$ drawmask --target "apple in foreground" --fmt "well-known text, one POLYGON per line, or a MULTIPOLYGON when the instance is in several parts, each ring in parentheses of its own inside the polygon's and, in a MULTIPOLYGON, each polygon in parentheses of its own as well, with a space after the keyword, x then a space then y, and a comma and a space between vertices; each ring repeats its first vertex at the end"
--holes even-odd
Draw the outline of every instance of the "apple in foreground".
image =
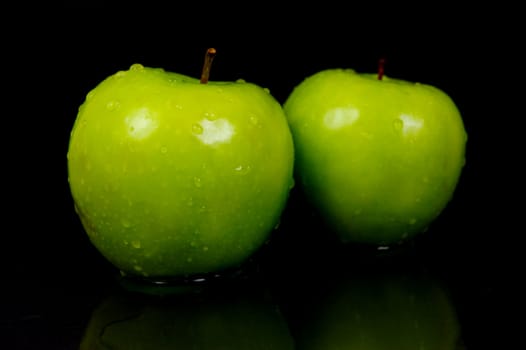
POLYGON ((321 217, 337 234, 341 241, 379 245, 386 245, 403 242, 426 229, 441 213, 453 196, 464 165, 467 136, 460 112, 453 100, 442 90, 433 86, 391 78, 380 74, 359 73, 351 69, 328 69, 316 73, 299 83, 285 101, 284 108, 293 136, 296 154, 295 173, 298 184, 321 217))
POLYGON ((67 156, 69 183, 76 210, 91 242, 106 258, 124 274, 149 279, 160 279, 208 273, 238 267, 266 242, 279 221, 293 183, 293 141, 282 107, 267 90, 255 84, 244 82, 214 82, 208 80, 209 65, 216 51, 208 50, 201 80, 161 69, 134 64, 127 71, 120 71, 108 77, 89 92, 79 111, 71 132, 67 156))

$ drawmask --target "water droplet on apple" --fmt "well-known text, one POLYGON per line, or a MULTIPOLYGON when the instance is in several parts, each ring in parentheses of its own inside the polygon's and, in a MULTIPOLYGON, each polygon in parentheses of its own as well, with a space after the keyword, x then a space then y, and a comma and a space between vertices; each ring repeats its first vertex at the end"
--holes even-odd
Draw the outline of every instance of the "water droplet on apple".
POLYGON ((259 119, 254 115, 250 115, 249 119, 251 123, 255 126, 259 126, 259 119))
POLYGON ((362 213, 362 209, 361 208, 359 209, 354 210, 354 215, 357 216, 361 214, 362 213))
POLYGON ((207 251, 210 249, 206 246, 204 246, 203 249, 203 251, 207 251))
POLYGON ((192 128, 193 133, 198 134, 202 134, 203 132, 203 127, 199 124, 194 124, 193 123, 192 128))
POLYGON ((363 131, 359 134, 363 137, 367 139, 371 139, 373 138, 373 134, 370 134, 372 133, 365 131, 363 131))
POLYGON ((135 240, 131 242, 132 246, 137 249, 141 248, 141 242, 136 240, 135 240))
POLYGON ((113 76, 117 79, 120 79, 124 77, 126 74, 126 72, 124 71, 119 71, 113 76))
POLYGON ((112 111, 116 110, 120 107, 120 103, 117 101, 109 101, 106 106, 107 110, 112 111))
POLYGON ((280 227, 281 221, 282 220, 278 220, 278 221, 275 225, 273 229, 276 230, 280 227))
POLYGON ((235 168, 236 174, 241 175, 245 175, 249 173, 251 169, 251 166, 249 165, 239 165, 235 168))
POLYGON ((217 115, 213 112, 205 112, 204 116, 205 116, 206 119, 214 121, 212 120, 214 120, 218 119, 217 115))
POLYGON ((91 100, 96 94, 97 93, 93 90, 91 90, 86 96, 86 100, 91 100))
POLYGON ((139 272, 142 271, 142 267, 141 267, 137 265, 136 266, 135 264, 134 269, 139 272))
POLYGON ((141 64, 137 63, 130 65, 130 70, 135 71, 140 71, 144 69, 144 66, 141 64))
POLYGON ((241 78, 239 79, 238 80, 237 78, 236 83, 246 83, 246 80, 245 80, 241 78))
POLYGON ((195 187, 201 187, 202 185, 201 178, 197 177, 194 177, 194 183, 195 187))
POLYGON ((422 182, 425 183, 429 183, 429 178, 426 176, 425 175, 422 179, 422 182))
POLYGON ((122 222, 123 227, 127 228, 131 227, 131 223, 126 219, 122 219, 121 224, 122 222))
POLYGON ((394 129, 397 131, 398 131, 402 130, 403 126, 403 121, 400 119, 395 119, 393 122, 394 129))
POLYGON ((411 225, 412 225, 416 224, 417 220, 416 218, 412 218, 407 222, 411 225))
POLYGON ((193 260, 191 257, 188 257, 187 260, 187 262, 191 263, 193 260))
POLYGON ((289 190, 292 190, 295 186, 295 181, 294 177, 292 177, 289 183, 289 190))
POLYGON ((270 89, 268 88, 263 88, 263 89, 266 93, 270 94, 270 89))
POLYGON ((190 244, 191 247, 196 247, 197 245, 198 244, 194 241, 193 240, 190 244))
POLYGON ((161 153, 166 154, 167 152, 168 151, 166 146, 162 146, 160 149, 161 153))

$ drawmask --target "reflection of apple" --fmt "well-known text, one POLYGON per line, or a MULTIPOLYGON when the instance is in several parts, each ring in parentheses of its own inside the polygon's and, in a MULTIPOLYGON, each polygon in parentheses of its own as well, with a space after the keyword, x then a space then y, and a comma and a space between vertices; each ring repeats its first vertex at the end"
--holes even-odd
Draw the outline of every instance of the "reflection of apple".
POLYGON ((327 69, 307 78, 293 90, 284 105, 295 143, 296 159, 295 171, 300 187, 310 199, 312 204, 345 242, 361 242, 381 245, 399 242, 424 230, 441 212, 452 197, 464 164, 465 146, 467 137, 459 111, 449 96, 437 88, 428 85, 408 82, 383 76, 361 74, 349 69, 327 69))
POLYGON ((368 270, 360 275, 349 275, 341 279, 327 283, 327 293, 322 296, 314 306, 299 328, 298 349, 305 350, 330 350, 334 349, 361 350, 455 350, 462 346, 460 326, 453 304, 445 287, 431 276, 425 274, 398 272, 388 272, 377 270, 368 270))
POLYGON ((294 344, 285 321, 276 305, 260 291, 250 291, 242 294, 233 293, 216 295, 205 294, 172 296, 168 298, 153 298, 138 294, 117 293, 108 297, 95 309, 84 333, 79 350, 118 349, 146 349, 150 350, 175 349, 263 349, 290 350, 294 349, 294 344))
POLYGON ((90 239, 97 249, 123 273, 155 279, 210 272, 238 266, 263 245, 278 222, 292 185, 293 153, 292 137, 281 106, 264 88, 245 82, 216 82, 196 79, 160 69, 134 64, 129 70, 117 72, 103 81, 88 94, 80 109, 71 134, 68 155, 69 183, 77 212, 90 239))

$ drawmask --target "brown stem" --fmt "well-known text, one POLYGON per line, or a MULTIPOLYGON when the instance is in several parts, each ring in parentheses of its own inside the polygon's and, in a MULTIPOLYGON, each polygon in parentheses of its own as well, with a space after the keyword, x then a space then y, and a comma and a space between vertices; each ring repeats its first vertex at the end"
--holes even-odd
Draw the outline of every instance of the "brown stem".
POLYGON ((214 48, 209 48, 206 52, 203 66, 200 81, 201 84, 207 84, 209 80, 211 65, 216 53, 216 49, 214 48))
POLYGON ((383 76, 384 76, 384 72, 385 62, 386 61, 385 58, 380 58, 378 62, 378 74, 377 76, 378 80, 382 80, 383 76))

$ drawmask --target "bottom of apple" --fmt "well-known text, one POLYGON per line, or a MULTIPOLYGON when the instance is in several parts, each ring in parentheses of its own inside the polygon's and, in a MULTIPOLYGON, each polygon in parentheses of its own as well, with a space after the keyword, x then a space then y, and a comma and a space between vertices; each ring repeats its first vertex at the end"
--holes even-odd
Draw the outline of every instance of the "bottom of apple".
POLYGON ((182 276, 164 277, 147 277, 129 274, 121 270, 117 276, 118 284, 126 290, 133 292, 137 292, 145 294, 160 295, 184 294, 202 291, 211 287, 225 283, 229 283, 234 280, 242 280, 247 279, 249 274, 247 266, 243 265, 238 267, 224 270, 200 274, 194 274, 182 276))

